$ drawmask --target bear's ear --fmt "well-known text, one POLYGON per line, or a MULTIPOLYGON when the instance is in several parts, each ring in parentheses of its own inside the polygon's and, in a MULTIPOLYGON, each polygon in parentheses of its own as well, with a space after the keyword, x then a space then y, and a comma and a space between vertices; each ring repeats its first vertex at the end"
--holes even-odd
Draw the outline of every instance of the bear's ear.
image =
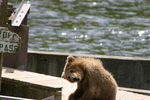
POLYGON ((74 61, 75 58, 72 56, 70 54, 67 58, 67 62, 71 62, 74 61))

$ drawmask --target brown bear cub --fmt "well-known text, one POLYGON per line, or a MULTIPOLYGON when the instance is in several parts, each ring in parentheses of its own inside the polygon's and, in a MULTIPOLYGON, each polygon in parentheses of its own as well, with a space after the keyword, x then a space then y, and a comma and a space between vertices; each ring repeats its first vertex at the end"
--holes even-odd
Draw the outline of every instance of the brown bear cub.
POLYGON ((101 61, 97 59, 92 58, 88 58, 78 57, 68 56, 67 59, 62 75, 63 78, 66 79, 71 82, 77 82, 77 88, 74 93, 70 94, 68 100, 114 100, 116 99, 117 85, 117 84, 115 80, 111 74, 105 69, 104 68, 101 61))

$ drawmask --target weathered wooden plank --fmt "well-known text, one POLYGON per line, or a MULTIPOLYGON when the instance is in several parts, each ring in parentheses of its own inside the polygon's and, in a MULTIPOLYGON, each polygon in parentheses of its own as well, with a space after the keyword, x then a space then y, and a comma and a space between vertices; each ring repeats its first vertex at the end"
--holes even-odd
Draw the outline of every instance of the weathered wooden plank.
POLYGON ((21 98, 8 96, 0 95, 0 100, 35 100, 33 99, 21 98))
POLYGON ((31 72, 16 70, 13 71, 13 73, 8 71, 13 69, 9 68, 3 68, 2 75, 3 73, 3 77, 9 77, 9 78, 25 82, 28 82, 29 83, 42 85, 41 83, 45 84, 43 83, 48 84, 45 86, 49 86, 50 88, 50 86, 55 88, 55 87, 59 88, 57 87, 61 88, 62 87, 60 83, 61 82, 60 78, 55 77, 51 76, 48 76, 43 74, 39 74, 31 72), (59 83, 56 85, 52 83, 54 83, 59 83))
MULTIPOLYGON (((50 87, 46 89, 48 89, 54 91, 56 91, 60 88, 58 87, 63 87, 62 90, 62 95, 61 97, 60 93, 55 93, 53 92, 55 97, 58 98, 55 100, 67 100, 68 97, 70 93, 72 93, 77 87, 76 83, 70 83, 67 81, 63 79, 57 77, 41 74, 34 73, 32 72, 16 70, 10 70, 10 73, 9 70, 7 68, 3 68, 2 74, 3 78, 12 79, 13 81, 17 81, 16 83, 23 81, 21 82, 28 84, 32 84, 33 86, 44 87, 50 87)), ((122 91, 121 88, 119 88, 117 93, 117 97, 116 100, 150 100, 150 96, 146 95, 145 95, 134 93, 135 91, 134 89, 129 89, 132 90, 132 92, 127 91, 129 90, 128 88, 122 88, 122 91), (126 92, 125 89, 127 90, 126 92)), ((149 92, 150 91, 146 90, 147 91, 149 92)), ((139 90, 135 90, 137 91, 139 90)))
POLYGON ((138 94, 130 92, 124 91, 120 91, 117 93, 117 97, 116 100, 148 100, 149 99, 150 100, 150 97, 145 95, 138 94))
MULTIPOLYGON (((30 97, 36 99, 40 99, 40 100, 45 97, 46 99, 48 95, 49 97, 53 95, 55 96, 55 99, 53 100, 61 100, 61 91, 62 87, 61 84, 57 84, 56 86, 55 81, 56 82, 58 82, 58 78, 59 80, 61 79, 56 77, 50 76, 48 76, 43 74, 39 74, 31 72, 26 71, 16 70, 9 68, 5 68, 7 67, 3 68, 2 72, 3 82, 5 82, 4 84, 8 84, 14 92, 15 91, 17 90, 13 90, 13 87, 17 88, 19 92, 18 94, 12 93, 11 94, 13 94, 20 96, 24 96, 27 95, 28 99, 30 97), (50 84, 44 85, 43 86, 40 82, 42 81, 46 83, 48 80, 50 84), (21 92, 20 90, 24 88, 25 88, 27 89, 21 91, 26 91, 25 92, 26 94, 21 94, 21 92), (12 86, 14 87, 10 86, 10 83, 15 86, 12 86), (35 97, 37 96, 33 94, 37 94, 39 96, 35 97), (26 93, 30 92, 29 93, 29 94, 26 93), (32 94, 34 95, 29 95, 32 94), (54 80, 55 82, 53 82, 54 80), (32 93, 33 92, 35 93, 32 93)), ((9 95, 10 93, 8 91, 9 95)), ((7 87, 6 85, 4 86, 7 87)))
POLYGON ((141 94, 148 95, 150 96, 150 90, 145 90, 139 89, 127 88, 119 87, 119 91, 120 90, 131 92, 137 93, 141 94))

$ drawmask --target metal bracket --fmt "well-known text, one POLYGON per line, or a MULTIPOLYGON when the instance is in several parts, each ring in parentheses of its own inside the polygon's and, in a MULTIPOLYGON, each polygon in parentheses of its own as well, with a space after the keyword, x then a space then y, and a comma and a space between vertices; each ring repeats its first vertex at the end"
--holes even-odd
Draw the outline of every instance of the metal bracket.
POLYGON ((12 22, 11 25, 14 26, 20 26, 24 18, 28 12, 28 11, 30 8, 31 5, 28 0, 25 4, 24 0, 23 0, 18 8, 16 9, 15 13, 12 18, 12 22))

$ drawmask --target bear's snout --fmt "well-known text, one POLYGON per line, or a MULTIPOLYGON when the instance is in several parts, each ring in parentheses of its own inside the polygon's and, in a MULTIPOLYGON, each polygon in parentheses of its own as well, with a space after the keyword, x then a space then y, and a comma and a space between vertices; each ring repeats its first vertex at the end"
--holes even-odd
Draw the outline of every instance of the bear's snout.
POLYGON ((72 82, 76 82, 81 80, 81 77, 79 76, 75 76, 71 75, 73 76, 67 76, 68 80, 70 80, 72 82))
POLYGON ((74 77, 73 80, 76 81, 80 81, 80 78, 78 78, 74 77))

